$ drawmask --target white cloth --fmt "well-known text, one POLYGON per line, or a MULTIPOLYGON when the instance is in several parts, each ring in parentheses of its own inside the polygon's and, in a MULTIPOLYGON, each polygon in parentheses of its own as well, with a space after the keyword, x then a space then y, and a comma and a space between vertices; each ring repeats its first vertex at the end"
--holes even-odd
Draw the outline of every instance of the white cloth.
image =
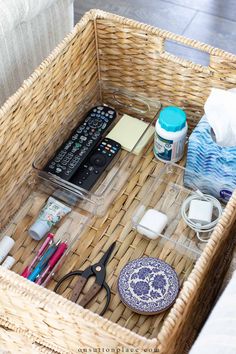
POLYGON ((48 55, 73 27, 74 19, 73 0, 0 0, 0 105, 20 87, 22 83, 48 55))
POLYGON ((236 272, 234 272, 232 278, 219 299, 212 311, 208 319, 198 337, 191 350, 189 354, 236 354, 236 285, 236 272))

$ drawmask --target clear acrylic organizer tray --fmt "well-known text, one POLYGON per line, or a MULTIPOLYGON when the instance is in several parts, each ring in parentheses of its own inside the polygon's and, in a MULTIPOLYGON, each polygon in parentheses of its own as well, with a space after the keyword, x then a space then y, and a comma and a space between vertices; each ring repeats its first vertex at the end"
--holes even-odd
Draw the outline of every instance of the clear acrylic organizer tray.
MULTIPOLYGON (((137 232, 153 234, 155 231, 146 227, 141 224, 141 220, 147 210, 154 209, 162 213, 166 214, 168 220, 167 224, 162 233, 158 234, 156 240, 160 244, 166 244, 168 241, 169 249, 174 250, 178 253, 189 257, 195 260, 200 256, 206 244, 205 242, 201 242, 196 236, 196 232, 189 227, 182 218, 181 207, 186 198, 192 195, 196 195, 197 187, 194 191, 184 186, 184 178, 185 168, 176 164, 168 163, 161 169, 157 166, 153 173, 153 177, 148 189, 143 197, 140 201, 132 217, 132 223, 133 227, 137 232)), ((210 232, 207 236, 210 237, 210 232)))
POLYGON ((79 107, 77 111, 70 117, 66 119, 58 134, 52 138, 51 142, 41 152, 34 161, 33 166, 34 173, 37 178, 49 185, 55 190, 53 194, 56 198, 70 205, 76 205, 79 203, 80 208, 91 213, 91 214, 100 216, 104 215, 137 166, 141 157, 147 149, 151 138, 138 155, 134 153, 140 144, 143 146, 143 140, 149 132, 149 129, 154 129, 156 119, 161 106, 159 101, 134 94, 127 90, 114 88, 107 86, 103 88, 103 99, 88 105, 85 103, 79 107), (124 113, 148 123, 147 127, 136 144, 130 152, 126 152, 123 148, 117 160, 113 163, 111 168, 105 171, 91 191, 86 190, 62 179, 57 176, 44 171, 43 169, 46 164, 54 155, 58 149, 67 139, 73 131, 83 119, 87 112, 93 107, 101 104, 109 106, 116 110, 117 116, 115 120, 106 132, 104 138, 120 119, 124 113))

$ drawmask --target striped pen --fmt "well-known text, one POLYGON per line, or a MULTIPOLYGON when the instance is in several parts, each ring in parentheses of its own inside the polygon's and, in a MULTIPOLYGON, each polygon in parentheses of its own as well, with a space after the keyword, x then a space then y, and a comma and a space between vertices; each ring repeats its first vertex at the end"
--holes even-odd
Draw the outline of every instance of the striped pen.
POLYGON ((34 282, 39 275, 44 269, 45 265, 46 267, 48 262, 52 256, 56 251, 60 242, 59 240, 55 245, 55 243, 51 246, 50 247, 45 253, 33 271, 28 277, 28 279, 34 282))
POLYGON ((49 273, 53 268, 68 248, 67 241, 60 243, 56 251, 50 259, 46 267, 39 276, 36 281, 37 284, 42 284, 44 278, 47 277, 49 273))
POLYGON ((53 240, 54 239, 54 235, 53 233, 49 233, 46 238, 45 240, 39 249, 37 253, 37 254, 33 260, 30 264, 30 265, 25 268, 21 275, 22 276, 26 278, 29 276, 33 268, 36 263, 41 257, 44 253, 50 244, 53 240))

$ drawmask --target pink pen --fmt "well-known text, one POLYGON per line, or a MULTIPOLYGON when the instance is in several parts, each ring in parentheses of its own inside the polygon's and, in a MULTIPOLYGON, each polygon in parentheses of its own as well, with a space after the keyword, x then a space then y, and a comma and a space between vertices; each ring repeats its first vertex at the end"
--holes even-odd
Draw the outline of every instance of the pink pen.
POLYGON ((44 252, 47 248, 53 238, 54 238, 54 234, 50 233, 47 236, 47 237, 39 249, 37 253, 37 254, 33 260, 30 265, 25 268, 21 275, 22 276, 26 278, 30 275, 31 272, 33 267, 35 264, 43 254, 44 252))
POLYGON ((67 242, 62 242, 58 247, 57 251, 54 254, 48 262, 48 264, 47 266, 40 275, 38 279, 36 280, 36 284, 40 284, 39 285, 43 282, 43 280, 53 268, 62 256, 68 247, 67 244, 67 242))

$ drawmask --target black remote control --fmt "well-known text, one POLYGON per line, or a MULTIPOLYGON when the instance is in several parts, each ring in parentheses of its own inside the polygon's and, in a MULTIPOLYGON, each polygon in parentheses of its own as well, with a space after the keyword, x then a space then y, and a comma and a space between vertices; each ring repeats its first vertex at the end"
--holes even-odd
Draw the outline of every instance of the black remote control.
POLYGON ((70 182, 81 187, 86 190, 91 190, 91 189, 99 179, 101 175, 107 168, 114 158, 119 153, 121 149, 121 145, 112 139, 104 138, 90 154, 76 173, 75 173, 70 182))
POLYGON ((44 170, 53 174, 67 181, 71 179, 73 175, 102 137, 104 133, 116 117, 116 111, 108 106, 96 106, 88 112, 84 120, 73 132, 70 137, 57 151, 53 158, 48 162, 44 168, 44 170))

